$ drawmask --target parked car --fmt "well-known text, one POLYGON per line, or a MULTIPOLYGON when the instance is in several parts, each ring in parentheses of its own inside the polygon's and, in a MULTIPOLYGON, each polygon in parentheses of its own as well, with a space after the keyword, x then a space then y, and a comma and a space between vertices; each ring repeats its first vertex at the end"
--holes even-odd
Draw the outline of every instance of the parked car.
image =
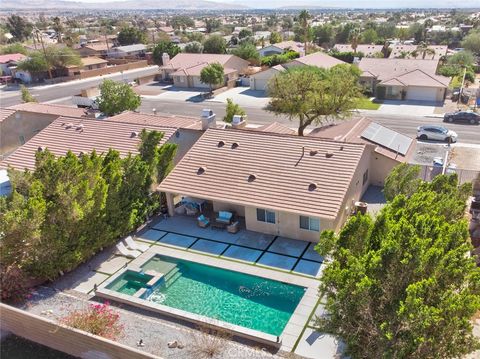
POLYGON ((457 111, 459 112, 446 113, 444 116, 444 122, 448 122, 453 123, 453 122, 464 123, 474 124, 478 125, 480 122, 480 115, 476 113, 467 111, 457 111))
POLYGON ((419 126, 417 129, 417 137, 421 140, 432 140, 445 141, 456 142, 458 137, 457 133, 453 131, 449 130, 445 127, 441 126, 429 125, 419 126))

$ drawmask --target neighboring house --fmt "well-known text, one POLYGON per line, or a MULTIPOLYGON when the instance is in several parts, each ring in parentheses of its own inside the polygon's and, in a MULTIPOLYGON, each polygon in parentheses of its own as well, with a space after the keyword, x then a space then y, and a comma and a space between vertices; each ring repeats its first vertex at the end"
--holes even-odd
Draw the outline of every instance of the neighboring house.
POLYGON ((1 109, 0 134, 0 155, 7 155, 30 140, 34 136, 60 116, 73 117, 81 117, 86 116, 85 110, 79 108, 48 104, 30 103, 25 103, 1 109))
POLYGON ((432 54, 425 54, 425 58, 423 58, 423 54, 419 51, 417 51, 417 55, 415 58, 411 53, 416 51, 418 47, 417 45, 398 44, 394 45, 390 54, 389 58, 393 59, 396 58, 402 58, 422 60, 438 60, 443 56, 447 54, 448 49, 446 45, 431 45, 427 47, 435 52, 432 54))
POLYGON ((408 163, 414 153, 416 145, 416 140, 376 123, 369 119, 365 118, 361 118, 342 122, 333 125, 317 128, 310 132, 309 136, 332 139, 338 141, 372 144, 375 148, 371 155, 369 170, 370 183, 374 185, 383 186, 385 179, 394 167, 400 163, 408 163))
POLYGON ((274 122, 254 128, 247 128, 254 131, 267 132, 281 134, 297 135, 297 131, 290 128, 278 122, 274 122))
POLYGON ((158 31, 165 33, 169 35, 174 35, 175 29, 173 27, 167 26, 162 26, 164 27, 160 27, 159 26, 158 31))
POLYGON ((82 46, 76 50, 80 55, 82 57, 87 57, 91 56, 98 57, 106 57, 108 53, 109 49, 113 47, 114 46, 110 44, 110 45, 105 42, 100 42, 102 43, 88 43, 84 45, 80 45, 82 46))
MULTIPOLYGON (((356 49, 356 53, 361 52, 366 57, 373 57, 377 55, 375 54, 382 53, 383 45, 382 45, 381 45, 359 44, 356 49)), ((354 52, 353 48, 352 48, 351 44, 335 44, 333 48, 338 51, 341 52, 354 52)))
POLYGON ((322 68, 327 68, 327 69, 339 64, 346 64, 344 62, 326 54, 321 52, 317 52, 306 56, 295 59, 287 63, 275 66, 250 76, 250 89, 255 90, 259 90, 266 91, 269 81, 281 72, 282 72, 289 68, 297 66, 316 66, 322 68))
POLYGON ((25 55, 18 53, 14 53, 16 54, 10 54, 0 55, 0 67, 1 71, 0 76, 11 76, 12 74, 11 67, 16 67, 21 60, 27 59, 25 55))
POLYGON ((107 55, 107 56, 115 58, 130 57, 144 57, 146 52, 146 46, 143 44, 134 44, 132 45, 120 46, 112 48, 111 47, 107 55))
POLYGON ((237 216, 243 217, 248 230, 314 242, 318 242, 320 232, 327 229, 338 230, 351 213, 355 202, 359 200, 369 184, 368 171, 370 160, 370 153, 374 147, 369 145, 245 130, 208 129, 160 185, 157 189, 166 193, 168 206, 170 215, 175 215, 175 206, 180 201, 182 196, 197 198, 212 205, 214 210, 234 211, 237 216))
POLYGON ((168 54, 164 54, 163 59, 163 66, 160 67, 163 79, 168 79, 173 80, 174 85, 178 87, 197 88, 207 88, 210 86, 201 82, 200 77, 201 70, 210 64, 215 63, 219 63, 224 67, 225 79, 225 83, 215 87, 221 87, 238 78, 240 73, 244 73, 248 66, 249 62, 234 55, 208 54, 200 54, 180 53, 171 59, 169 58, 168 54))
POLYGON ((282 54, 290 50, 298 52, 300 56, 304 56, 305 54, 304 48, 304 44, 294 41, 285 41, 278 43, 270 45, 258 50, 260 56, 269 56, 273 55, 282 54))
POLYGON ((172 138, 172 142, 178 144, 175 162, 176 163, 181 159, 201 136, 207 128, 216 126, 216 121, 214 113, 208 114, 211 116, 203 116, 203 112, 198 118, 193 117, 166 115, 168 114, 147 114, 127 111, 118 115, 108 118, 109 121, 164 127, 177 129, 172 138))
POLYGON ((82 65, 80 66, 68 66, 67 68, 68 72, 68 76, 79 75, 81 72, 86 71, 97 69, 106 68, 108 63, 108 61, 98 57, 84 57, 86 58, 81 58, 82 65))
POLYGON ((49 149, 55 156, 64 156, 69 150, 78 155, 96 150, 97 154, 105 154, 111 148, 117 150, 122 158, 131 153, 137 154, 140 141, 139 133, 144 129, 161 131, 164 135, 159 144, 174 143, 177 129, 173 127, 166 127, 109 120, 83 119, 63 117, 59 117, 35 136, 0 163, 0 168, 11 166, 19 170, 25 169, 33 170, 35 166, 35 152, 44 149, 49 149))
POLYGON ((379 99, 413 100, 418 101, 440 102, 444 100, 446 94, 446 90, 450 82, 449 78, 444 76, 436 75, 436 71, 438 64, 438 60, 424 61, 426 60, 404 59, 386 59, 364 58, 359 62, 359 67, 362 72, 360 79, 360 83, 374 94, 379 99))

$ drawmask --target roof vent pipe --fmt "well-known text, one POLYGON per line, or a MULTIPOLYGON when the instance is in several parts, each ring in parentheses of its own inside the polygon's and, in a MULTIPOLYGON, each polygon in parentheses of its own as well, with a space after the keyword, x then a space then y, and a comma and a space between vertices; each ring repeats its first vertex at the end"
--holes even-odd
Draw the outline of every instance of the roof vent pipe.
POLYGON ((139 133, 135 131, 131 132, 131 133, 130 137, 133 138, 138 137, 139 133))
POLYGON ((232 142, 231 148, 234 149, 238 148, 239 147, 239 143, 238 142, 234 142, 233 144, 232 142))
POLYGON ((333 151, 327 151, 325 155, 327 157, 325 158, 329 158, 333 157, 334 154, 333 151))
POLYGON ((217 145, 217 147, 221 148, 222 147, 226 144, 225 143, 223 140, 220 140, 217 145))
POLYGON ((250 174, 247 179, 248 182, 252 182, 256 180, 256 178, 257 178, 255 174, 250 174))
POLYGON ((309 191, 313 191, 317 188, 317 184, 313 182, 309 184, 308 189, 309 191))
POLYGON ((206 166, 203 166, 199 167, 197 171, 197 175, 200 175, 206 172, 207 167, 206 166))
POLYGON ((316 150, 311 150, 310 152, 310 156, 314 156, 319 152, 316 150))

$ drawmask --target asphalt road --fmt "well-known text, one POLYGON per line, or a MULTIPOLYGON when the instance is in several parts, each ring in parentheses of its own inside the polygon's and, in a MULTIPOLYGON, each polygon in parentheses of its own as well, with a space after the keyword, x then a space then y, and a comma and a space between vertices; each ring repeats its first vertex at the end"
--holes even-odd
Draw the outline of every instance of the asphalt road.
MULTIPOLYGON (((202 109, 207 108, 212 109, 216 114, 218 119, 222 119, 225 114, 225 104, 216 102, 188 103, 177 101, 171 101, 147 99, 143 98, 139 112, 152 113, 154 108, 159 113, 167 113, 176 115, 199 116, 202 109)), ((445 125, 440 118, 434 118, 421 116, 380 114, 373 111, 368 111, 368 113, 355 113, 354 116, 366 116, 379 123, 399 132, 414 138, 416 137, 417 126, 430 124, 445 125)), ((250 108, 242 106, 247 114, 249 123, 262 125, 276 121, 293 128, 296 128, 296 121, 290 121, 286 116, 278 116, 259 108, 250 108)), ((446 127, 458 133, 458 141, 463 143, 480 144, 480 125, 447 124, 446 127)))
MULTIPOLYGON (((79 94, 83 88, 84 89, 98 86, 105 79, 113 79, 111 80, 130 82, 141 76, 146 76, 156 74, 158 73, 158 66, 150 66, 150 67, 131 70, 113 74, 96 77, 91 79, 77 80, 55 85, 43 85, 33 86, 29 88, 31 94, 40 102, 50 101, 67 97, 79 94)), ((17 86, 7 89, 3 88, 0 92, 0 104, 2 107, 6 107, 21 103, 21 97, 17 86)))

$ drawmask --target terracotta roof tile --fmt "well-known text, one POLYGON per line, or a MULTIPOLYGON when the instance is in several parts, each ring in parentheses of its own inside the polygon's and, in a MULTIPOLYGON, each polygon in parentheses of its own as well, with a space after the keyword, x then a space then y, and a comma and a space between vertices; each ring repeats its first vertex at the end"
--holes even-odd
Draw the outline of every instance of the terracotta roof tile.
POLYGON ((0 122, 4 121, 6 119, 15 113, 16 111, 12 109, 2 108, 0 108, 0 122))
POLYGON ((258 132, 246 130, 232 130, 208 129, 159 186, 162 191, 188 195, 194 197, 288 212, 318 217, 333 219, 337 217, 357 166, 366 148, 365 144, 344 143, 305 137, 258 132), (310 191, 308 186, 312 183, 316 183, 318 188, 310 191), (256 180, 247 181, 250 174, 255 174, 256 180), (327 151, 332 151, 333 157, 326 156, 327 151), (206 169, 201 175, 200 166, 206 169))
POLYGON ((302 65, 315 66, 322 68, 330 68, 336 65, 345 64, 345 62, 340 60, 321 52, 317 52, 312 54, 302 57, 295 59, 288 63, 284 64, 285 67, 302 65))
POLYGON ((0 168, 11 166, 20 170, 25 168, 34 169, 35 165, 35 154, 39 147, 48 148, 51 152, 57 156, 65 155, 69 150, 76 154, 83 152, 88 153, 95 149, 99 154, 107 152, 111 148, 115 149, 120 152, 120 156, 125 156, 129 153, 138 153, 137 149, 139 142, 139 137, 131 134, 137 134, 141 132, 143 128, 150 130, 155 130, 165 133, 161 143, 165 143, 175 132, 175 128, 117 122, 117 121, 71 118, 61 117, 57 119, 0 163, 0 168))
POLYGON ((155 126, 170 127, 200 130, 202 129, 202 123, 200 119, 191 117, 160 114, 155 115, 151 114, 138 113, 130 111, 127 111, 118 115, 108 118, 109 121, 115 121, 129 123, 148 125, 155 126))
POLYGON ((267 132, 282 134, 286 134, 295 135, 298 133, 296 131, 278 122, 274 122, 269 124, 268 124, 255 128, 252 129, 256 131, 267 132))
POLYGON ((8 107, 10 109, 21 111, 37 113, 46 114, 50 114, 59 116, 76 117, 80 117, 85 116, 85 110, 80 108, 68 106, 64 106, 55 104, 49 104, 30 102, 28 103, 23 103, 8 107))

